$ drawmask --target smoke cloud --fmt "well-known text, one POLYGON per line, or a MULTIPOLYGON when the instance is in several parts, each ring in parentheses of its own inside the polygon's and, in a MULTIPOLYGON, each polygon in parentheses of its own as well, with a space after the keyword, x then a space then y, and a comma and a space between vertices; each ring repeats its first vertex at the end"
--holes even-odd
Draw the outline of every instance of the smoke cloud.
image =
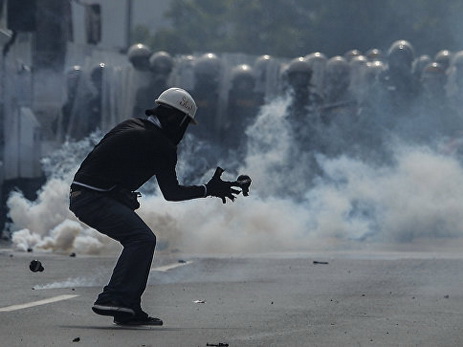
MULTIPOLYGON (((370 156, 353 155, 346 153, 328 156, 316 151, 300 151, 291 141, 289 129, 290 123, 285 112, 289 100, 281 98, 263 107, 254 124, 247 131, 248 155, 238 171, 250 175, 253 179, 250 196, 223 205, 220 199, 208 198, 182 202, 166 202, 152 182, 145 189, 138 212, 158 237, 160 250, 200 253, 232 253, 302 251, 326 249, 340 249, 370 245, 401 249, 403 245, 428 240, 435 242, 460 239, 463 235, 463 167, 457 157, 443 150, 439 143, 431 145, 415 144, 392 136, 387 143, 388 160, 371 160, 370 156)), ((49 178, 39 193, 36 201, 27 201, 20 192, 14 192, 8 200, 9 214, 12 221, 12 238, 15 248, 25 251, 29 248, 46 251, 72 251, 88 254, 96 254, 121 249, 115 242, 78 221, 68 209, 68 191, 73 175, 83 158, 102 135, 94 135, 79 142, 65 144, 62 149, 43 162, 49 178)), ((203 176, 212 176, 212 169, 203 176)), ((195 184, 205 183, 203 178, 195 184)))

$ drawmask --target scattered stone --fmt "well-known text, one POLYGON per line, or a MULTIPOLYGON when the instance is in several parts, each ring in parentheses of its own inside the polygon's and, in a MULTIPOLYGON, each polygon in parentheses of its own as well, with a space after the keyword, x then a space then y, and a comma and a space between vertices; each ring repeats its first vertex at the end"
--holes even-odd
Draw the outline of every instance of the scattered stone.
POLYGON ((43 272, 44 270, 44 269, 40 261, 36 260, 32 260, 29 266, 29 267, 32 272, 43 272))
POLYGON ((80 342, 80 337, 77 337, 73 339, 73 342, 80 342))
POLYGON ((72 257, 76 257, 76 253, 73 252, 68 256, 72 257))

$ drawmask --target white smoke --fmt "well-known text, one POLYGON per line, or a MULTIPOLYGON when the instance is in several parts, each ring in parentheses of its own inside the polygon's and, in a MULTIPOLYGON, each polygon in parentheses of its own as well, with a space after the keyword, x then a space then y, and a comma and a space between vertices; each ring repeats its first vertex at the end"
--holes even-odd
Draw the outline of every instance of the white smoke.
MULTIPOLYGON (((254 125, 248 129, 249 151, 245 163, 239 171, 253 177, 250 197, 240 197, 233 203, 229 202, 224 206, 219 199, 208 198, 182 202, 166 202, 155 188, 141 198, 141 208, 137 211, 158 237, 159 244, 171 251, 178 250, 185 252, 233 252, 305 251, 312 249, 337 249, 368 244, 400 245, 425 239, 440 240, 456 239, 463 237, 463 167, 457 157, 443 152, 432 146, 405 144, 398 140, 388 144, 388 161, 371 161, 366 157, 343 154, 328 157, 318 153, 301 153, 296 150, 290 139, 286 110, 287 100, 279 99, 263 108, 254 125)), ((28 201, 19 193, 13 193, 8 201, 9 215, 13 222, 13 243, 17 249, 24 250, 31 248, 55 251, 73 251, 95 255, 107 249, 120 249, 114 241, 79 222, 68 209, 68 195, 70 182, 77 167, 95 142, 87 139, 72 146, 67 144, 58 156, 67 157, 66 168, 56 169, 61 160, 48 160, 50 178, 39 193, 36 201, 28 201)))
POLYGON ((7 204, 9 211, 9 216, 12 222, 12 241, 15 248, 22 251, 33 249, 45 251, 74 251, 87 254, 98 254, 106 250, 118 249, 118 245, 108 237, 79 222, 68 208, 69 204, 68 200, 70 184, 79 164, 94 144, 101 138, 101 134, 95 133, 80 142, 66 142, 62 148, 43 160, 44 170, 48 177, 47 181, 38 193, 37 199, 33 202, 26 199, 21 192, 15 191, 10 194, 7 204))
POLYGON ((396 163, 391 166, 370 166, 366 163, 345 157, 322 161, 322 167, 328 178, 307 193, 306 198, 309 203, 309 210, 316 220, 314 232, 321 234, 330 234, 341 238, 364 239, 369 237, 373 240, 394 242, 411 241, 417 238, 431 238, 463 236, 461 207, 462 199, 463 168, 456 159, 433 152, 428 148, 403 146, 394 151, 396 163))

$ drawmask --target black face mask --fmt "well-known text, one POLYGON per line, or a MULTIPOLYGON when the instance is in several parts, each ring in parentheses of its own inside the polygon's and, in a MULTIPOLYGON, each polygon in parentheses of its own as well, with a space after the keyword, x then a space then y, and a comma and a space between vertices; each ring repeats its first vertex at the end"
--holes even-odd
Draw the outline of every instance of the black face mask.
POLYGON ((173 108, 164 105, 160 105, 156 109, 154 113, 158 118, 161 124, 164 131, 174 144, 178 145, 183 138, 189 124, 190 118, 184 113, 173 108))

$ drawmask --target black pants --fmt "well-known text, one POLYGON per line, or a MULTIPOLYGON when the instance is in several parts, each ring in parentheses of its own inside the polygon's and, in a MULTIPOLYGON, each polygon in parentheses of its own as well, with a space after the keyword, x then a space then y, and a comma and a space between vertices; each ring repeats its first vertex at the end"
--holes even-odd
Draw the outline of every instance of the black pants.
POLYGON ((132 308, 137 312, 141 311, 141 297, 146 287, 156 243, 156 237, 150 229, 134 211, 104 193, 78 188, 71 193, 70 202, 70 210, 84 223, 104 234, 121 243, 123 248, 110 280, 98 297, 96 302, 101 303, 112 300, 116 300, 125 305, 132 308))

